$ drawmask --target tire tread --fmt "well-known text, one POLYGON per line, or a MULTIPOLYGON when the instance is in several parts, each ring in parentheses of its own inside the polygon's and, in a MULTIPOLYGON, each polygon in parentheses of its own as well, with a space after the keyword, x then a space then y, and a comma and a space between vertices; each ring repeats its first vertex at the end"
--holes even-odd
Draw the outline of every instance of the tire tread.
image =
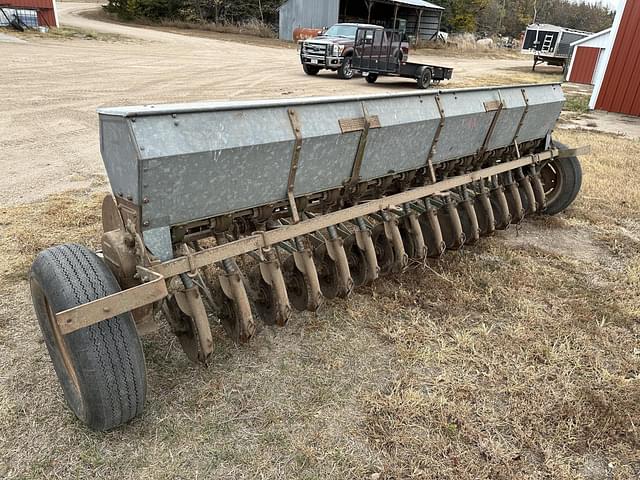
MULTIPOLYGON (((73 358, 80 385, 80 393, 86 406, 81 412, 72 407, 74 411, 83 421, 96 430, 107 430, 127 422, 141 413, 143 409, 146 391, 144 356, 131 314, 123 314, 71 333, 65 339, 73 358), (88 363, 80 362, 79 358, 88 363)), ((69 244, 50 248, 41 253, 34 263, 31 274, 37 276, 46 295, 56 295, 63 308, 71 308, 117 292, 119 288, 113 275, 94 253, 79 245, 69 244)))

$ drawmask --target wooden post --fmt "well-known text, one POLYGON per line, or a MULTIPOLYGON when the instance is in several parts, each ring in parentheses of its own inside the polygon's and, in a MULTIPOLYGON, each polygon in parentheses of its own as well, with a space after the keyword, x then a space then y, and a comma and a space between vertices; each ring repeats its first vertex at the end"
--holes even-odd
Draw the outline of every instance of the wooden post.
POLYGON ((438 36, 441 29, 442 13, 442 11, 440 11, 440 14, 438 23, 438 27, 436 32, 432 37, 433 40, 434 36, 437 41, 438 37, 438 36))
POLYGON ((421 18, 422 16, 423 11, 422 9, 418 9, 418 17, 416 29, 416 47, 418 46, 420 39, 421 18))

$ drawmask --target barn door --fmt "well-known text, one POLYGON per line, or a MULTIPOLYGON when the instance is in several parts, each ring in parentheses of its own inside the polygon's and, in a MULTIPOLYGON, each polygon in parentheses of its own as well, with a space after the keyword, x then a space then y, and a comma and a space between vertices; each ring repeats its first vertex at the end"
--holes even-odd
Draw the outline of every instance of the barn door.
POLYGON ((583 84, 592 84, 594 75, 600 52, 600 48, 578 46, 575 52, 569 80, 571 82, 583 84))

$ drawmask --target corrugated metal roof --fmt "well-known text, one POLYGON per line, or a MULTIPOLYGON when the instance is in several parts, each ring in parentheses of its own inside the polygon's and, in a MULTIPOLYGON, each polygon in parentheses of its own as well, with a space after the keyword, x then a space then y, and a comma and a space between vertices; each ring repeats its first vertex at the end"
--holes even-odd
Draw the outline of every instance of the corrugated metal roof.
POLYGON ((444 8, 440 6, 421 0, 388 0, 389 3, 418 7, 430 9, 444 10, 444 8))
MULTIPOLYGON (((429 9, 444 10, 444 8, 438 5, 422 0, 380 0, 384 3, 393 3, 401 5, 410 6, 429 9)), ((289 3, 290 0, 279 6, 276 10, 281 10, 285 5, 289 3)))

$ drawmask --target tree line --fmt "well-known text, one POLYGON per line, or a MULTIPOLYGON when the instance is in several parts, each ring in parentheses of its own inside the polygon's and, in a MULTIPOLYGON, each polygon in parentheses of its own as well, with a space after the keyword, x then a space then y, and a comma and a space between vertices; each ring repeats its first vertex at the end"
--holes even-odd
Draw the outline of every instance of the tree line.
POLYGON ((161 20, 165 19, 201 22, 226 23, 239 23, 256 20, 272 25, 278 25, 278 7, 285 1, 281 0, 109 0, 105 8, 109 12, 114 13, 125 19, 144 18, 152 20, 161 20))
POLYGON ((578 2, 567 0, 439 0, 438 3, 446 9, 443 19, 444 25, 454 32, 464 31, 473 32, 479 32, 486 35, 503 35, 516 37, 531 23, 546 23, 591 32, 597 32, 610 27, 613 22, 614 13, 604 3, 582 1, 578 2))
MULTIPOLYGON (((445 8, 442 22, 443 28, 450 32, 478 32, 482 35, 491 36, 495 35, 518 36, 526 26, 534 21, 594 32, 607 28, 613 23, 613 13, 603 4, 584 1, 578 2, 567 0, 429 0, 445 8)), ((106 10, 126 19, 143 18, 154 20, 167 19, 200 22, 229 23, 239 23, 256 20, 275 27, 278 22, 278 8, 285 0, 109 0, 106 10)))

